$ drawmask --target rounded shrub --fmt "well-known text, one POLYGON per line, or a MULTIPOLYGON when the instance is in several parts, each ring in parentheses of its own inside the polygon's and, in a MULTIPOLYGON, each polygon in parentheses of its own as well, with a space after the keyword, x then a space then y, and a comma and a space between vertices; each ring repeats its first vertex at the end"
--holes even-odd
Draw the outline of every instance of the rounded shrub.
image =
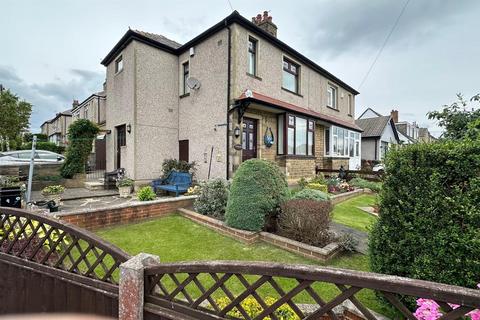
POLYGON ((285 177, 276 164, 265 160, 257 159, 251 159, 242 163, 236 172, 232 182, 225 216, 227 225, 240 229, 254 231, 259 231, 264 227, 267 216, 277 214, 281 204, 288 199, 289 195, 288 186, 285 177))
POLYGON ((331 215, 332 207, 330 202, 323 202, 307 199, 293 199, 282 204, 281 211, 278 220, 278 226, 280 234, 294 240, 302 242, 310 245, 322 247, 329 243, 332 237, 329 231, 329 226, 331 219, 331 215))
POLYGON ((312 189, 304 189, 292 195, 292 199, 303 199, 321 201, 329 201, 329 197, 327 193, 318 190, 312 189))
POLYGON ((201 184, 199 193, 197 198, 194 203, 194 209, 198 212, 202 214, 210 216, 223 220, 224 218, 229 192, 228 187, 228 182, 222 179, 214 179, 201 184))
POLYGON ((369 236, 370 241, 369 246, 372 271, 474 288, 480 278, 480 142, 456 141, 449 142, 411 145, 389 151, 386 162, 386 175, 379 197, 380 215, 369 236))

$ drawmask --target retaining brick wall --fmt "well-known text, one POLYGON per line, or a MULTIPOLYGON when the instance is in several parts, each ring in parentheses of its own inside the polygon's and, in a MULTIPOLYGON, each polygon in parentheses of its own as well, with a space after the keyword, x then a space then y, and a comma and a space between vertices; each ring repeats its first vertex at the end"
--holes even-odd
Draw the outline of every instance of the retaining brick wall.
POLYGON ((247 244, 251 244, 259 241, 263 241, 272 245, 314 260, 325 262, 337 255, 341 250, 340 246, 336 243, 332 243, 322 248, 312 246, 293 240, 267 232, 254 232, 236 229, 228 226, 222 221, 203 215, 187 209, 182 208, 177 211, 188 219, 205 226, 218 232, 247 244))
POLYGON ((356 189, 356 190, 348 192, 338 194, 330 197, 332 205, 335 205, 341 202, 345 201, 349 199, 357 196, 366 192, 364 189, 356 189))
POLYGON ((60 213, 55 216, 67 222, 89 230, 93 230, 101 228, 137 222, 152 218, 162 217, 176 212, 179 208, 192 206, 195 195, 189 197, 185 197, 161 199, 147 202, 142 202, 130 203, 109 208, 84 211, 72 213, 60 213))

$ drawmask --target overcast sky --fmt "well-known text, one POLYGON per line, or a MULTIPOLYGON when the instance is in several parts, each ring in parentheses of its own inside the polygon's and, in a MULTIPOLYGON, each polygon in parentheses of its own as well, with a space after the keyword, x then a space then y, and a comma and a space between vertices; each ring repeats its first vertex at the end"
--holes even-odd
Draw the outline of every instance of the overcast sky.
MULTIPOLYGON (((400 120, 416 121, 422 126, 430 127, 436 136, 439 132, 435 124, 427 119, 426 112, 454 102, 456 93, 462 92, 467 98, 480 92, 480 44, 479 40, 480 20, 480 0, 411 0, 383 52, 363 86, 359 86, 404 4, 404 0, 345 0, 341 1, 319 0, 274 1, 230 0, 233 7, 248 19, 264 10, 269 10, 278 28, 278 37, 361 92, 356 101, 357 117, 367 106, 387 115, 393 107, 399 110, 400 120)), ((1 0, 0 83, 33 104, 32 131, 38 131, 41 123, 53 117, 55 113, 70 108, 72 99, 82 100, 101 88, 106 73, 100 61, 130 27, 164 35, 183 44, 232 12, 228 0, 177 1, 69 0, 1 0)))

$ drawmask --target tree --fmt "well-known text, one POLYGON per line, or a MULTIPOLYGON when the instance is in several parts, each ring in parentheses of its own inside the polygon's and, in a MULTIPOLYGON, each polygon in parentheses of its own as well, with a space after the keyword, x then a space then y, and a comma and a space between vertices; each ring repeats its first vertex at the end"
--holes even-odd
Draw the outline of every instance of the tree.
POLYGON ((1 140, 7 140, 11 143, 19 140, 21 132, 29 127, 29 121, 32 110, 32 105, 25 101, 20 101, 19 97, 8 90, 0 91, 0 136, 1 140))
MULTIPOLYGON (((455 102, 450 105, 444 105, 442 110, 429 112, 427 115, 429 119, 433 119, 438 121, 439 126, 445 129, 443 136, 446 139, 451 139, 456 140, 465 138, 469 128, 469 124, 479 119, 480 119, 480 108, 471 108, 471 110, 467 110, 468 101, 465 100, 462 94, 457 94, 458 101, 455 102)), ((470 102, 480 102, 480 93, 470 98, 470 102)))

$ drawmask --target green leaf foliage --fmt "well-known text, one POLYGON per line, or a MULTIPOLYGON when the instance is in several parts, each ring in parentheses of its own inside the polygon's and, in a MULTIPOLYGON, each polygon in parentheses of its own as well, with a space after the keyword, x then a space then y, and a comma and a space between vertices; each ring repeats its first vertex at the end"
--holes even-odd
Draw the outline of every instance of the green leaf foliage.
POLYGON ((382 273, 421 279, 474 288, 480 279, 480 142, 461 140, 438 143, 410 145, 390 151, 386 161, 387 172, 380 195, 380 217, 371 232, 369 245, 372 271, 382 273))
POLYGON ((292 196, 292 199, 306 199, 318 201, 329 201, 330 198, 329 198, 328 194, 319 190, 306 188, 296 193, 292 196))
MULTIPOLYGON (((36 150, 45 150, 61 154, 65 151, 65 147, 61 146, 57 146, 55 143, 42 141, 36 143, 36 150)), ((23 144, 20 149, 23 150, 31 150, 32 146, 32 142, 28 142, 30 143, 23 144)))
POLYGON ((85 172, 85 166, 92 148, 93 142, 99 130, 98 126, 92 122, 86 119, 78 119, 70 125, 68 132, 68 138, 69 144, 66 151, 66 158, 61 168, 61 175, 65 178, 71 178, 76 174, 85 172))
POLYGON ((11 147, 16 149, 21 143, 16 142, 19 140, 21 132, 29 128, 29 121, 32 110, 32 105, 25 101, 21 101, 19 97, 8 90, 0 91, 0 137, 8 138, 11 147))
POLYGON ((288 199, 289 193, 288 186, 285 177, 276 164, 265 160, 257 159, 251 159, 242 163, 236 172, 230 190, 230 196, 227 203, 226 215, 226 222, 229 226, 240 229, 254 231, 259 231, 264 227, 265 221, 267 215, 277 214, 281 204, 288 199))
POLYGON ((144 186, 146 187, 142 187, 137 193, 137 197, 139 201, 150 201, 155 199, 156 197, 156 195, 151 186, 144 186))

